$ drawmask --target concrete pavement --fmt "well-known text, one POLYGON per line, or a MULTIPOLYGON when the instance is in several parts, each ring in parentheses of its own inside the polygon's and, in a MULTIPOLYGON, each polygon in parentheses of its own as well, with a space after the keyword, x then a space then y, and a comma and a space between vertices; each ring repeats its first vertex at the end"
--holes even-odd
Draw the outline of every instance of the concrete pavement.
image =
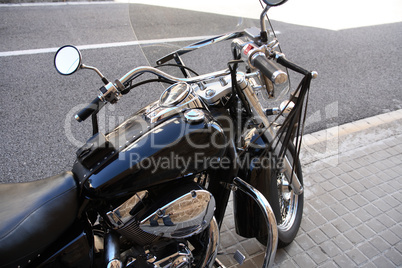
MULTIPOLYGON (((305 185, 305 200, 302 224, 295 241, 286 248, 277 250, 274 267, 402 267, 402 110, 391 112, 310 134, 305 136, 302 159, 305 185)), ((265 248, 254 239, 244 239, 235 233, 232 207, 230 205, 222 228, 221 241, 221 254, 218 258, 228 267, 238 267, 232 254, 239 249, 247 258, 242 267, 261 267, 265 248)))

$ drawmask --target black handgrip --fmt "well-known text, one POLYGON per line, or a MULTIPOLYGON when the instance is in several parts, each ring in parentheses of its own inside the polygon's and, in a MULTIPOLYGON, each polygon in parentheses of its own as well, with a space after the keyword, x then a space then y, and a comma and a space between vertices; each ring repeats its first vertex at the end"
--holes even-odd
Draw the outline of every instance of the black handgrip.
POLYGON ((288 60, 283 56, 279 56, 277 59, 277 62, 283 66, 288 68, 292 70, 301 74, 306 75, 310 73, 309 71, 303 68, 288 60))
POLYGON ((258 69, 268 78, 275 84, 281 84, 287 81, 288 77, 286 72, 282 71, 280 67, 271 60, 268 60, 264 54, 262 53, 257 53, 252 56, 251 61, 252 65, 258 69))
POLYGON ((97 112, 106 104, 98 97, 97 96, 94 100, 83 109, 75 115, 75 119, 79 122, 81 122, 85 120, 95 112, 97 112))

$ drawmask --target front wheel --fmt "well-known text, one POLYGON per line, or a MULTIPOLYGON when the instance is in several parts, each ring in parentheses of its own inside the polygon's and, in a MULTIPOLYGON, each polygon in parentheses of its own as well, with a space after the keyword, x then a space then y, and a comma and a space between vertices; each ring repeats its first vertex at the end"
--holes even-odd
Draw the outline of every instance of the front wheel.
MULTIPOLYGON (((276 217, 278 230, 278 248, 283 248, 290 244, 296 236, 301 224, 303 209, 304 194, 296 195, 290 186, 284 173, 281 173, 278 168, 272 168, 270 176, 271 175, 269 191, 268 200, 276 217)), ((294 169, 302 186, 303 184, 303 179, 301 165, 299 159, 297 157, 294 169)), ((293 145, 290 145, 286 153, 286 157, 288 158, 291 165, 295 162, 293 158, 295 150, 293 145)), ((257 238, 259 242, 265 245, 267 240, 262 238, 257 238)), ((277 167, 278 165, 273 166, 277 167)))

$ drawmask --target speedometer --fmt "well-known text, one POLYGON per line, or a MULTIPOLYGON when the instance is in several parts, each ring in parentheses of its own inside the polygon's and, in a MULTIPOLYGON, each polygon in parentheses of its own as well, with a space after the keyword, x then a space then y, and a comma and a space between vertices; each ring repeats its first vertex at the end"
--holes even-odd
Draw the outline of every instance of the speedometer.
POLYGON ((164 107, 168 106, 172 106, 176 105, 182 101, 186 98, 190 91, 190 86, 186 83, 177 83, 167 88, 162 94, 159 101, 160 106, 164 106, 164 107))

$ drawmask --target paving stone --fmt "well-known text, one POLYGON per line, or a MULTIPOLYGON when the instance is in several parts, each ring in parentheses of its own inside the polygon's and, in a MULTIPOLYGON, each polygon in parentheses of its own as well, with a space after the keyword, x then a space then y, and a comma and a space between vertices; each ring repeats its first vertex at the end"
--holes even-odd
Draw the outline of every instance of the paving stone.
POLYGON ((339 188, 347 185, 346 184, 342 179, 341 179, 337 177, 333 177, 335 178, 331 178, 330 182, 336 187, 339 188))
POLYGON ((371 174, 375 174, 381 171, 381 170, 377 168, 377 167, 373 165, 368 165, 370 166, 366 166, 365 169, 366 170, 371 174))
POLYGON ((339 215, 337 216, 342 216, 348 213, 349 212, 340 202, 336 202, 331 205, 331 209, 336 213, 339 215))
POLYGON ((324 203, 328 206, 330 206, 339 201, 336 200, 338 199, 336 199, 330 194, 326 192, 325 194, 320 196, 320 197, 324 203))
POLYGON ((321 215, 328 221, 331 221, 337 218, 338 216, 330 207, 326 207, 321 210, 320 211, 321 215))
POLYGON ((402 255, 402 241, 398 242, 395 246, 395 249, 398 250, 402 255))
POLYGON ((320 229, 316 229, 312 231, 308 233, 308 234, 313 241, 317 244, 320 244, 328 239, 328 238, 320 229))
POLYGON ((300 228, 305 232, 308 232, 316 228, 317 227, 309 218, 304 216, 302 219, 301 226, 300 228))
POLYGON ((365 188, 363 184, 361 182, 357 181, 353 181, 353 182, 348 184, 348 186, 352 188, 357 194, 355 196, 359 194, 361 191, 365 190, 365 188))
POLYGON ((315 225, 319 226, 324 224, 328 221, 322 216, 321 216, 319 212, 313 211, 315 212, 313 212, 308 215, 310 219, 315 225))
POLYGON ((400 254, 400 252, 394 249, 392 249, 385 253, 385 257, 389 258, 387 259, 389 260, 398 267, 401 267, 402 265, 402 254, 400 254))
POLYGON ((382 217, 377 217, 377 218, 386 228, 390 228, 391 227, 395 224, 396 224, 396 221, 395 221, 386 214, 383 213, 381 216, 382 217))
MULTIPOLYGON (((293 260, 287 260, 285 261, 278 266, 273 266, 276 267, 291 268, 298 268, 300 267, 296 265, 293 260)), ((257 267, 262 267, 262 261, 260 266, 259 264, 257 267)))
POLYGON ((336 265, 336 263, 331 260, 330 260, 326 262, 321 264, 318 266, 316 267, 323 268, 337 268, 340 266, 336 265))
POLYGON ((343 216, 343 218, 350 226, 355 227, 361 224, 361 220, 357 217, 355 215, 353 212, 350 212, 343 216))
POLYGON ((357 232, 359 232, 364 238, 368 239, 374 236, 375 235, 377 234, 365 224, 363 224, 356 227, 357 232))
POLYGON ((360 265, 368 260, 366 256, 361 253, 358 249, 353 249, 347 253, 348 257, 355 263, 358 265, 360 265))
POLYGON ((341 201, 342 205, 344 205, 346 209, 350 210, 348 211, 353 211, 360 207, 357 203, 352 200, 354 199, 349 198, 341 201))
POLYGON ((364 208, 368 213, 374 217, 378 216, 383 213, 380 211, 382 210, 380 210, 372 204, 375 202, 373 202, 369 204, 364 207, 364 208))
POLYGON ((365 238, 358 232, 354 229, 353 229, 344 233, 345 237, 351 242, 355 245, 365 241, 365 238))
MULTIPOLYGON (((280 263, 282 263, 290 258, 286 251, 281 249, 277 251, 275 258, 275 262, 280 263)), ((258 262, 261 262, 261 266, 258 267, 262 267, 262 266, 264 259, 265 254, 264 253, 261 259, 262 260, 257 259, 258 262)), ((254 257, 253 256, 253 261, 256 262, 256 258, 254 257)), ((256 254, 256 256, 260 256, 262 254, 256 254)))
POLYGON ((401 239, 402 239, 402 227, 400 221, 399 224, 395 225, 390 228, 391 231, 395 234, 401 239))
POLYGON ((320 264, 324 262, 329 258, 327 254, 319 247, 318 246, 313 248, 308 251, 309 256, 313 259, 316 264, 320 264))
POLYGON ((343 251, 345 251, 352 248, 353 246, 353 244, 342 234, 339 235, 333 239, 333 242, 343 251))
POLYGON ((298 254, 305 251, 304 250, 304 249, 300 247, 298 243, 298 239, 297 239, 289 245, 284 249, 286 251, 290 257, 293 257, 298 254))
POLYGON ((363 243, 357 247, 367 258, 371 259, 380 253, 376 248, 369 243, 363 243))
POLYGON ((335 176, 334 173, 332 173, 330 169, 323 169, 325 170, 321 170, 319 173, 321 176, 327 180, 334 177, 335 176))
POLYGON ((316 264, 313 260, 308 254, 304 252, 304 253, 299 254, 292 260, 295 262, 298 267, 303 268, 308 268, 315 267, 316 265, 316 264))
POLYGON ((337 255, 341 254, 342 252, 338 246, 331 240, 328 240, 324 242, 319 246, 323 252, 325 254, 331 258, 332 258, 337 255))
POLYGON ((380 234, 381 237, 390 244, 393 245, 397 244, 400 240, 398 236, 393 233, 393 232, 389 230, 385 230, 384 232, 380 234))
MULTIPOLYGON (((326 193, 326 192, 319 184, 316 184, 309 186, 309 191, 311 191, 312 192, 314 196, 320 196, 326 193)), ((307 192, 307 189, 306 190, 307 192)))
MULTIPOLYGON (((394 188, 391 184, 387 183, 384 183, 378 186, 382 191, 383 191, 387 193, 391 193, 395 192, 395 186, 394 188)), ((384 197, 381 198, 384 199, 384 197)))
POLYGON ((251 256, 257 253, 262 251, 263 248, 261 247, 259 242, 255 239, 249 239, 240 243, 245 250, 245 253, 251 256))
POLYGON ((372 262, 377 266, 375 267, 395 267, 395 265, 385 257, 380 255, 381 256, 376 257, 372 262))
POLYGON ((353 213, 355 216, 363 222, 365 222, 372 219, 373 217, 368 213, 367 212, 367 211, 362 208, 360 208, 356 210, 353 213))
POLYGON ((228 230, 229 231, 222 232, 220 236, 220 244, 222 248, 226 248, 231 246, 237 243, 239 243, 238 242, 232 234, 232 231, 228 230))
POLYGON ((383 212, 385 212, 389 211, 392 207, 384 201, 381 199, 379 199, 372 202, 373 205, 383 212))
POLYGON ((306 234, 302 234, 296 238, 299 245, 303 250, 307 250, 312 247, 314 246, 314 241, 307 235, 306 234))
POLYGON ((347 184, 349 184, 356 181, 352 176, 345 172, 346 173, 341 174, 339 177, 341 180, 347 184))
MULTIPOLYGON (((351 171, 350 170, 349 174, 355 181, 358 180, 363 179, 361 178, 365 178, 362 174, 358 172, 355 169, 351 171)), ((361 166, 357 164, 356 166, 357 168, 361 166)))
POLYGON ((366 222, 367 226, 371 228, 374 232, 379 233, 383 231, 384 231, 385 226, 379 221, 375 218, 372 218, 372 219, 366 222))
POLYGON ((332 238, 336 236, 340 233, 339 230, 334 227, 331 223, 328 223, 321 226, 320 227, 321 231, 327 236, 330 238, 332 238))
MULTIPOLYGON (((373 172, 367 167, 370 167, 373 162, 374 164, 374 161, 369 164, 370 165, 365 165, 355 170, 358 172, 362 175, 363 178, 369 177, 373 172)), ((369 157, 374 160, 373 156, 370 155, 369 157)), ((377 169, 374 173, 376 173, 380 170, 377 169)))
POLYGON ((323 182, 320 184, 322 188, 326 191, 328 191, 328 192, 336 189, 336 188, 331 182, 327 181, 326 181, 324 182, 323 182))
POLYGON ((332 196, 337 199, 335 200, 338 202, 343 200, 347 198, 347 196, 344 192, 339 189, 336 189, 331 192, 331 196, 332 196))
POLYGON ((345 268, 350 268, 355 267, 355 265, 354 263, 348 256, 344 255, 339 255, 334 258, 335 263, 340 267, 345 268))

